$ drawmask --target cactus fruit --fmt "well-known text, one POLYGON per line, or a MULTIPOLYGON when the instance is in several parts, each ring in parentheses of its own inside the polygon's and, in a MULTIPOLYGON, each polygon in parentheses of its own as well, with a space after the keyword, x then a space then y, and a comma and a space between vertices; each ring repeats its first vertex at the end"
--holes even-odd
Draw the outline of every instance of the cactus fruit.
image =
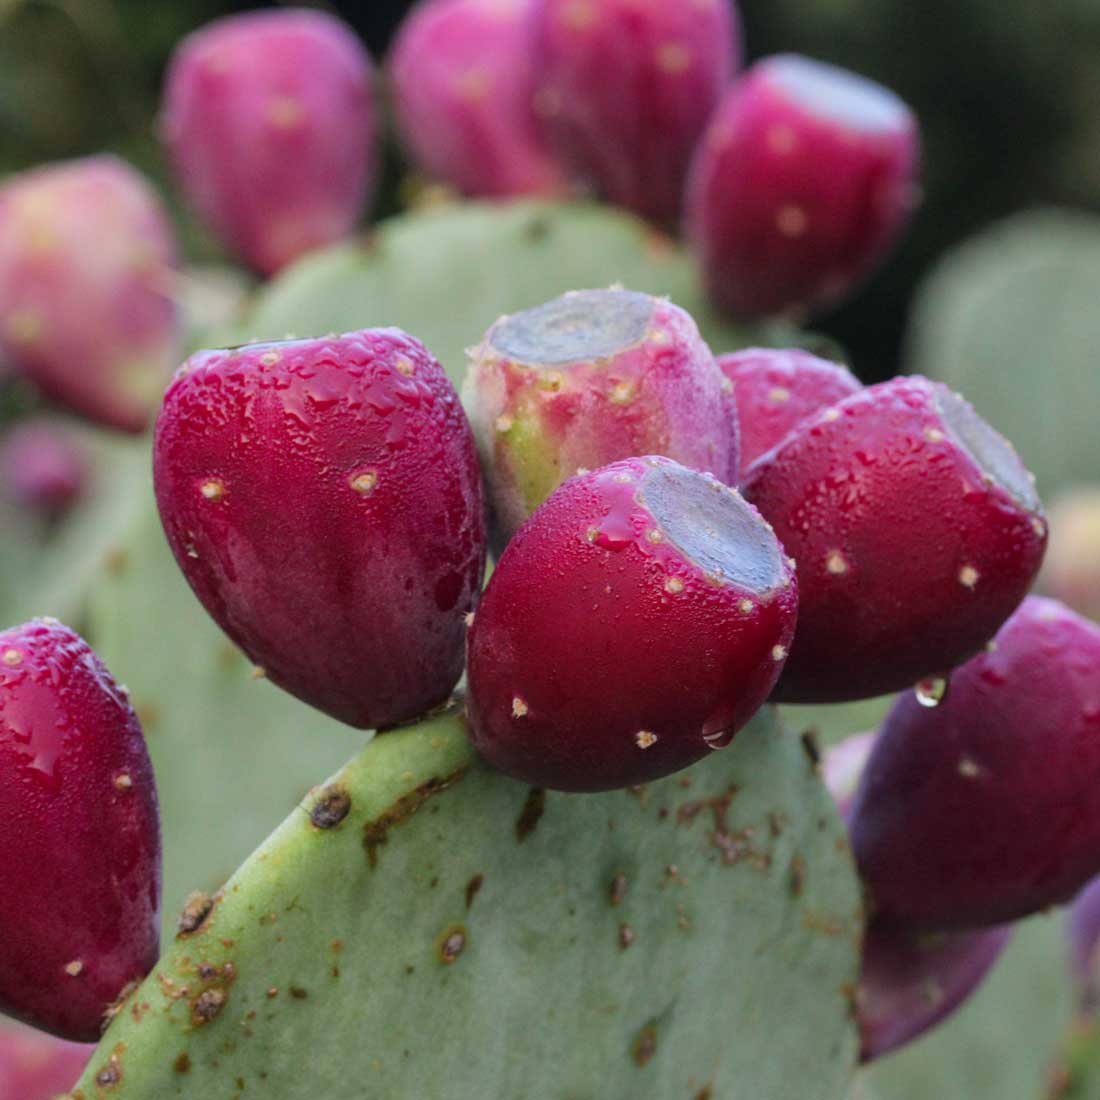
POLYGON ((1005 624, 987 650, 951 673, 949 688, 940 700, 911 691, 901 695, 886 718, 859 789, 850 819, 853 849, 880 919, 924 929, 974 928, 1016 919, 1071 898, 1100 868, 1100 816, 1094 795, 1100 776, 1100 629, 1055 601, 1030 596, 1005 624))
POLYGON ((1067 914, 1067 933, 1069 942, 1071 975, 1079 992, 1082 1004, 1092 1014, 1100 1013, 1100 929, 1100 878, 1096 878, 1086 885, 1077 896, 1067 914))
POLYGON ((635 785, 675 772, 728 743, 768 696, 781 670, 794 629, 798 598, 792 570, 771 530, 732 488, 663 457, 631 458, 568 480, 534 513, 505 550, 491 578, 468 638, 469 717, 473 744, 489 763, 507 774, 542 787, 573 791, 595 791, 635 785))
POLYGON ((859 782, 874 746, 878 734, 874 731, 850 735, 830 747, 825 754, 822 764, 822 777, 836 804, 838 812, 844 820, 848 818, 859 782))
POLYGON ((733 484, 738 470, 738 425, 729 386, 690 315, 670 302, 632 291, 614 289, 570 292, 544 305, 500 319, 473 351, 463 393, 485 462, 491 503, 494 548, 498 554, 526 518, 565 479, 581 468, 593 469, 633 455, 661 454, 733 484))
POLYGON ((485 553, 483 498, 474 440, 452 384, 422 344, 396 329, 378 329, 319 339, 265 343, 197 353, 181 368, 166 395, 154 438, 154 480, 161 517, 175 558, 206 610, 273 683, 351 726, 383 728, 412 718, 446 699, 461 674, 466 616, 480 589, 485 553))
POLYGON ((180 187, 197 212, 233 251, 261 273, 269 275, 309 250, 337 241, 351 233, 373 189, 378 159, 378 126, 372 88, 373 68, 369 55, 351 30, 338 19, 318 11, 291 9, 248 13, 219 19, 182 40, 169 67, 160 132, 180 187))
POLYGON ((89 477, 89 456, 71 433, 48 420, 28 420, 14 427, 0 443, 0 492, 4 492, 22 507, 49 520, 60 518, 82 497, 87 489, 89 477))
POLYGON ((0 828, 7 839, 0 881, 0 1010, 69 1040, 96 1040, 106 1013, 128 985, 143 978, 157 960, 160 889, 160 844, 156 790, 140 726, 126 695, 84 640, 54 620, 37 620, 0 633, 0 828))
POLYGON ((542 141, 534 113, 535 74, 528 25, 531 0, 421 0, 402 24, 389 57, 388 68, 398 126, 411 155, 424 171, 467 195, 497 197, 563 193, 566 179, 542 141))
POLYGON ((861 389, 861 383, 843 366, 820 358, 800 349, 753 348, 719 356, 716 362, 733 385, 740 431, 740 458, 742 470, 746 470, 756 458, 776 445, 802 420, 817 411, 840 401, 861 389))
POLYGON ((872 386, 809 418, 746 472, 744 495, 774 526, 778 538, 798 563, 800 601, 798 633, 775 698, 789 702, 832 702, 890 693, 955 665, 980 649, 1022 600, 1039 568, 1048 531, 1031 479, 1010 444, 981 419, 966 402, 939 383, 908 376, 872 386))
POLYGON ((658 223, 673 225, 680 211, 685 178, 694 148, 712 112, 739 65, 741 53, 739 21, 732 0, 705 0, 701 3, 669 3, 665 0, 535 0, 534 23, 536 69, 540 76, 535 105, 549 142, 570 171, 581 181, 596 188, 612 201, 658 223))
POLYGON ((135 433, 146 428, 178 354, 179 318, 172 296, 176 251, 170 224, 157 196, 139 174, 114 156, 97 156, 50 165, 18 174, 0 186, 0 359, 6 358, 52 398, 100 424, 135 433))
POLYGON ((909 108, 892 92, 860 76, 798 55, 786 54, 760 60, 730 89, 710 122, 692 163, 686 199, 688 232, 701 263, 708 292, 717 306, 742 319, 828 308, 846 296, 881 259, 908 219, 914 203, 919 155, 919 127, 909 108))
POLYGON ((72 1043, 5 1021, 0 1021, 0 1097, 4 1100, 52 1100, 77 1081, 95 1048, 93 1045, 72 1043))
POLYGON ((1062 491, 1051 503, 1048 512, 1051 535, 1050 542, 1037 586, 1044 594, 1061 601, 1079 613, 1095 621, 1100 620, 1100 487, 1082 485, 1062 491))

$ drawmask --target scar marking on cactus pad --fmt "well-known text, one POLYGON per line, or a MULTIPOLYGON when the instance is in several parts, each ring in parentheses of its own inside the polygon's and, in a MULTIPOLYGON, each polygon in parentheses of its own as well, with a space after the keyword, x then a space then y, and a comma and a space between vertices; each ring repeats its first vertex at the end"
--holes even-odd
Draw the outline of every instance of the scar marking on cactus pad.
POLYGON ((22 653, 16 649, 12 648, 5 651, 3 655, 3 660, 6 665, 13 667, 20 665, 23 659, 22 653))
POLYGON ((468 937, 465 927, 459 923, 447 927, 437 940, 437 954, 441 962, 445 965, 453 965, 463 953, 467 945, 468 937))
POLYGON ((177 938, 188 936, 200 930, 206 922, 216 903, 215 899, 200 891, 195 891, 190 894, 186 900, 185 905, 177 921, 177 938))
POLYGON ((657 1052, 657 1032, 655 1024, 648 1024, 640 1030, 632 1046, 632 1058, 637 1066, 644 1067, 657 1052))
POLYGON ((470 909, 476 896, 483 886, 484 880, 484 874, 478 873, 473 876, 467 883, 465 891, 465 900, 466 910, 470 909))
POLYGON ((196 1026, 201 1026, 215 1019, 221 1012, 228 998, 227 990, 220 988, 212 988, 204 991, 197 997, 192 1007, 191 1015, 192 1023, 196 1026))
POLYGON ((122 1080, 122 1068, 117 1056, 112 1055, 107 1065, 96 1074, 95 1083, 98 1088, 105 1089, 111 1089, 122 1080))
POLYGON ((179 1054, 173 1063, 173 1069, 176 1074, 184 1074, 190 1071, 191 1067, 191 1060, 189 1055, 186 1051, 179 1054))
POLYGON ((800 738, 803 750, 815 771, 819 768, 822 756, 818 732, 811 728, 802 732, 800 738))
POLYGON ((636 936, 634 929, 628 924, 624 923, 619 925, 618 942, 621 950, 626 950, 634 943, 636 936))
POLYGON ((344 820, 351 808, 351 799, 345 790, 334 786, 324 790, 310 811, 310 822, 316 829, 326 830, 332 828, 344 820))
POLYGON ((517 841, 521 843, 534 831, 545 810, 546 796, 545 790, 540 788, 532 788, 525 801, 515 825, 517 841))
POLYGON ((612 881, 609 888, 609 901, 612 906, 617 906, 621 904, 625 897, 627 889, 627 880, 625 875, 620 873, 615 876, 612 881))
POLYGON ((446 776, 433 777, 399 799, 387 810, 378 817, 364 825, 364 844, 369 866, 374 870, 378 861, 378 849, 386 843, 390 829, 403 823, 413 816, 430 798, 454 785, 467 773, 465 766, 446 776))

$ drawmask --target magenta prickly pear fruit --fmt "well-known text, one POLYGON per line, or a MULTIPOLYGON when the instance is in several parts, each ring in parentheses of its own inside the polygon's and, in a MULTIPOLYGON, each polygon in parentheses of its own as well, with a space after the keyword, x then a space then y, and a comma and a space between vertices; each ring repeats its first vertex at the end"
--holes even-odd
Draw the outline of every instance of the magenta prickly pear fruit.
POLYGON ((494 546, 498 553, 524 520, 561 482, 581 469, 594 469, 623 458, 658 453, 733 484, 738 470, 738 430, 730 384, 723 376, 691 316, 668 301, 623 289, 574 291, 541 306, 500 319, 473 351, 463 393, 484 459, 493 512, 494 546))
POLYGON ((0 359, 7 359, 52 398, 97 423, 138 433, 147 426, 177 357, 180 323, 173 299, 176 253, 170 222, 156 194, 136 171, 113 156, 97 156, 50 165, 18 174, 0 186, 0 359))
POLYGON ((68 1042, 11 1022, 0 1021, 0 1096, 6 1100, 52 1100, 72 1087, 79 1078, 95 1049, 95 1045, 68 1042))
POLYGON ((642 783, 675 771, 724 746, 767 698, 784 663, 797 614, 797 592, 790 566, 768 525, 731 487, 663 457, 635 457, 568 480, 528 520, 501 556, 468 635, 468 709, 472 742, 489 763, 509 775, 542 787, 574 791, 612 789, 642 783))
POLYGON ((939 701, 913 691, 901 695, 886 719, 860 785, 851 816, 853 849, 880 919, 921 928, 974 928, 1016 919, 1071 898, 1100 868, 1100 805, 1094 796, 1100 779, 1100 629, 1055 601, 1030 596, 982 653, 951 673, 949 686, 939 701))
POLYGON ((1041 563, 1048 529, 1031 479, 1010 444, 981 419, 965 401, 942 384, 908 376, 869 387, 806 420, 747 470, 742 491, 774 526, 777 536, 799 565, 800 605, 798 633, 775 698, 792 702, 829 702, 887 694, 955 665, 979 650, 1023 599, 1041 563))
POLYGON ((711 121, 693 160, 686 201, 689 236, 701 262, 709 295, 720 308, 743 319, 826 308, 842 299, 878 264, 907 221, 913 208, 919 164, 919 130, 914 114, 894 93, 853 73, 797 55, 780 55, 757 62, 728 92, 711 121))
POLYGON ((43 619, 0 633, 0 826, 5 852, 0 878, 0 1010, 70 1040, 97 1040, 105 1012, 130 983, 141 980, 157 961, 160 888, 160 839, 155 783, 140 726, 126 695, 85 641, 55 620, 43 619))
POLYGON ((755 348, 718 356, 717 363, 733 385, 740 430, 741 468, 746 470, 755 459, 776 445, 800 422, 812 413, 838 402, 862 389, 861 383, 843 366, 820 358, 800 349, 755 348))
POLYGON ((89 473, 89 457, 72 434, 47 420, 36 420, 20 423, 0 442, 0 488, 23 507, 48 519, 59 518, 81 499, 87 488, 89 473))
POLYGON ((373 189, 378 159, 378 126, 372 88, 373 68, 369 55, 349 27, 334 17, 315 10, 289 9, 248 13, 219 19, 186 38, 175 52, 165 86, 161 134, 180 187, 197 212, 231 249, 262 274, 271 274, 309 250, 343 239, 353 230, 373 189))
POLYGON ((534 69, 529 23, 532 0, 421 0, 402 25, 387 63, 400 132, 414 160, 428 174, 469 195, 497 197, 565 192, 565 177, 544 144, 534 117, 534 69))
POLYGON ((1081 486, 1062 492, 1051 504, 1049 510, 1050 542, 1038 583, 1044 593, 1065 603, 1078 612, 1093 620, 1100 620, 1100 487, 1081 486))
POLYGON ((740 25, 732 0, 706 0, 700 3, 670 3, 666 0, 535 0, 534 16, 536 65, 540 80, 535 104, 549 142, 574 175, 616 203, 664 225, 676 222, 691 155, 710 116, 741 60, 740 25))
POLYGON ((485 557, 483 498, 474 440, 454 388, 423 344, 397 329, 379 329, 317 339, 259 344, 197 353, 181 368, 167 393, 154 438, 154 481, 161 517, 173 554, 200 601, 225 632, 273 682, 306 702, 353 726, 383 728, 415 717, 447 698, 462 672, 465 620, 479 593, 485 557))
POLYGON ((1077 986, 1083 1007, 1091 1013, 1100 1012, 1100 878, 1094 878, 1075 898, 1067 916, 1067 934, 1069 943, 1071 974, 1077 986))
POLYGON ((847 819, 864 769, 873 749, 877 733, 873 731, 851 735, 827 749, 822 764, 822 777, 834 800, 841 817, 847 819))

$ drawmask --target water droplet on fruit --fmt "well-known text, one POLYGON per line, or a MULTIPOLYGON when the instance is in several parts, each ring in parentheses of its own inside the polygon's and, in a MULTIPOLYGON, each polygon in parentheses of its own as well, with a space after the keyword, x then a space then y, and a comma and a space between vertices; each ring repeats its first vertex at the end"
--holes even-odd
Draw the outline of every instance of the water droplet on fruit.
POLYGON ((720 750, 729 746, 732 742, 734 735, 734 731, 729 726, 725 726, 707 733, 707 727, 704 727, 703 739, 708 748, 714 750, 720 750))
POLYGON ((944 676, 931 676, 921 679, 914 687, 914 693, 919 704, 925 707, 932 708, 941 704, 947 696, 949 688, 949 679, 944 676))

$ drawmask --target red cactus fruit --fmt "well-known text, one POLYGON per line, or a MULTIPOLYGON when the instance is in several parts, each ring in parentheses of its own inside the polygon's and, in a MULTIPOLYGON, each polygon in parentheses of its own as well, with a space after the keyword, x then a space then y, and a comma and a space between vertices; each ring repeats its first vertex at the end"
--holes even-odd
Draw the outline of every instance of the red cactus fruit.
POLYGON ((336 18, 312 9, 251 12, 219 19, 182 40, 171 62, 164 92, 161 135, 180 187, 201 218, 247 263, 268 275, 310 250, 339 240, 351 233, 372 192, 378 165, 378 124, 372 88, 373 68, 369 55, 349 27, 336 18))
POLYGON ((689 314, 665 300, 630 291, 611 289, 572 292, 543 305, 499 320, 473 351, 463 394, 484 459, 493 514, 493 544, 498 554, 526 518, 565 479, 582 468, 594 469, 625 457, 659 453, 732 484, 738 472, 738 438, 736 412, 727 382, 689 314))
POLYGON ((180 318, 172 297, 177 253, 169 220, 156 194, 136 171, 113 156, 97 156, 40 167, 15 175, 0 187, 0 359, 7 359, 52 398, 93 421, 125 431, 140 432, 147 426, 177 357, 180 318))
POLYGON ((10 431, 0 443, 0 489, 26 509, 51 520, 60 517, 79 501, 87 489, 89 476, 89 456, 71 433, 46 419, 24 421, 10 431))
POLYGON ((1100 808, 1094 795, 1100 780, 1100 629, 1055 601, 1030 596, 981 654, 952 672, 948 689, 939 702, 911 691, 901 695, 886 719, 859 788, 851 817, 852 848, 881 920, 927 929, 974 928, 1020 918, 1071 898, 1100 868, 1100 808))
POLYGON ((472 742, 489 763, 509 775, 543 787, 574 791, 605 790, 642 783, 675 771, 724 746, 766 699, 781 669, 793 633, 798 596, 790 566, 769 527, 733 488, 663 457, 635 457, 567 480, 527 521, 502 555, 487 587, 468 639, 469 718, 472 742))
POLYGON ((70 1043, 8 1021, 0 1021, 0 1098, 7 1100, 51 1100, 72 1087, 82 1073, 96 1046, 89 1044, 70 1043))
POLYGON ((532 0, 421 0, 403 22, 389 57, 388 67, 399 130, 413 158, 426 173, 471 196, 553 195, 566 191, 565 176, 546 148, 537 127, 534 109, 535 77, 529 23, 532 0))
POLYGON ((396 329, 380 329, 318 339, 269 343, 197 353, 180 369, 165 398, 154 442, 154 483, 164 529, 179 565, 206 610, 273 682, 310 704, 353 726, 381 728, 413 718, 446 699, 462 672, 465 619, 479 592, 485 557, 483 499, 475 444, 457 395, 441 367, 420 342, 396 329))
POLYGON ((1052 502, 1049 508, 1050 542, 1038 583, 1042 592, 1065 603, 1079 613, 1093 620, 1100 620, 1100 486, 1078 486, 1061 492, 1052 502))
POLYGON ((160 887, 160 837, 155 783, 140 726, 126 695, 84 640, 54 620, 42 619, 0 633, 0 834, 7 837, 0 881, 0 1010, 69 1040, 97 1040, 105 1012, 129 984, 144 978, 158 958, 160 887))
POLYGON ((847 368, 798 349, 753 348, 719 356, 717 362, 727 378, 733 383, 740 430, 740 449, 741 469, 746 470, 753 461, 778 443, 801 421, 813 413, 840 401, 861 389, 861 384, 847 368))
POLYGON ((719 307, 742 319, 828 308, 842 299, 875 268, 908 220, 914 204, 919 166, 919 130, 911 110, 892 92, 855 74, 797 55, 782 55, 760 60, 732 87, 714 114, 692 162, 686 203, 689 236, 701 262, 708 294, 719 307))
POLYGON ((594 187, 612 201, 659 223, 672 224, 678 217, 691 153, 741 60, 740 25, 732 0, 704 0, 694 3, 670 3, 665 0, 535 0, 533 25, 539 86, 535 103, 547 138, 576 178, 594 187))
POLYGON ((775 698, 793 702, 829 702, 887 694, 961 662, 980 649, 1023 599, 1040 565, 1048 531, 1032 480, 1009 443, 980 418, 966 402, 943 385, 908 376, 872 386, 806 420, 746 472, 743 492, 770 522, 798 566, 800 590, 799 630, 775 698))

